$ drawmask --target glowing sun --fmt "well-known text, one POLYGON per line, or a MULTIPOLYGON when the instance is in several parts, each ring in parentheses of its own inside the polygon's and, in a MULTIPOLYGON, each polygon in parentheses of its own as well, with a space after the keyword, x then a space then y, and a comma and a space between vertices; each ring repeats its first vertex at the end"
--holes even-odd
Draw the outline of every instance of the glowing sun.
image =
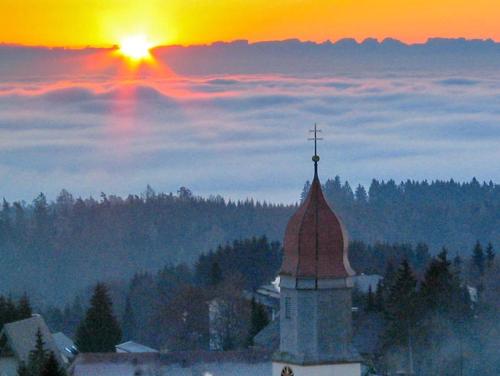
POLYGON ((144 36, 132 36, 123 39, 119 45, 119 52, 124 56, 132 60, 138 61, 143 60, 151 59, 150 50, 153 46, 144 36))

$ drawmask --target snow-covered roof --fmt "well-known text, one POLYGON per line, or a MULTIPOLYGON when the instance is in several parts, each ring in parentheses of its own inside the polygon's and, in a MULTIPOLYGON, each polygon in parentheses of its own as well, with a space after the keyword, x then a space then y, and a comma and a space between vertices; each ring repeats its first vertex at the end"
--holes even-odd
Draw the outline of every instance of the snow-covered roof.
POLYGON ((143 353, 158 352, 158 351, 150 347, 137 343, 133 341, 128 341, 123 343, 116 345, 116 351, 118 352, 135 353, 143 353))
POLYGON ((66 357, 66 359, 72 359, 78 352, 78 351, 73 341, 67 336, 63 333, 62 332, 58 332, 52 334, 54 340, 59 351, 63 357, 66 357))
POLYGON ((280 295, 279 280, 279 276, 278 278, 278 284, 275 284, 276 280, 269 284, 263 285, 262 285, 257 289, 257 293, 272 298, 279 299, 280 295))
POLYGON ((35 314, 31 317, 23 320, 16 321, 11 323, 5 324, 1 333, 0 337, 6 336, 5 337, 10 348, 14 353, 17 359, 24 362, 27 362, 31 351, 35 349, 37 331, 40 330, 44 344, 44 348, 49 351, 53 352, 56 358, 59 362, 63 362, 55 342, 54 339, 41 315, 35 314))

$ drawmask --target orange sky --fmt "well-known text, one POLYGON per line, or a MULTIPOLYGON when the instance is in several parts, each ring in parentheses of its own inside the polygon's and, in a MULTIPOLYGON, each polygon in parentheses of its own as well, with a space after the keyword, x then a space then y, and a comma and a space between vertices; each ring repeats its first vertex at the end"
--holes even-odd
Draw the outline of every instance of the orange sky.
POLYGON ((122 0, 0 0, 0 42, 34 45, 63 46, 103 46, 117 44, 125 37, 138 34, 144 35, 154 44, 184 44, 207 43, 220 40, 246 39, 253 41, 293 38, 318 41, 351 37, 361 40, 369 36, 378 38, 393 37, 409 42, 421 42, 430 37, 492 38, 500 42, 500 1, 496 0, 270 0, 142 0, 138 1, 122 0))

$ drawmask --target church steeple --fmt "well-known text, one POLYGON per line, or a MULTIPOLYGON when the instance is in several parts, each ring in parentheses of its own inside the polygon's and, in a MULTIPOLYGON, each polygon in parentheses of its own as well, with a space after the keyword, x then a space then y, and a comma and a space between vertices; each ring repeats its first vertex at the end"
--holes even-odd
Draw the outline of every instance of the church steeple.
POLYGON ((297 278, 327 279, 344 278, 355 275, 349 263, 348 256, 348 238, 347 233, 340 219, 329 206, 324 197, 318 175, 318 167, 319 157, 317 153, 317 141, 322 139, 317 136, 319 131, 315 124, 314 133, 314 155, 312 159, 314 163, 314 177, 308 195, 299 208, 289 221, 286 229, 284 243, 284 257, 280 274, 297 278))
POLYGON ((273 376, 294 375, 306 376, 323 375, 361 375, 361 357, 352 344, 351 299, 352 277, 355 273, 350 266, 348 258, 348 243, 347 234, 340 219, 329 206, 324 197, 318 175, 318 167, 319 157, 317 151, 318 131, 316 124, 313 130, 314 154, 312 159, 314 163, 314 177, 306 198, 290 219, 285 232, 283 261, 280 273, 280 350, 274 355, 273 376))

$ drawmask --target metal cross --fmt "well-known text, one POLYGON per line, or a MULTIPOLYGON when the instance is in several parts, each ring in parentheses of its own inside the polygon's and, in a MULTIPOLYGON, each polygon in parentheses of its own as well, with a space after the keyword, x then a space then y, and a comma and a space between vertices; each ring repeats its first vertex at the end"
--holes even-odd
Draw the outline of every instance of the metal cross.
POLYGON ((314 125, 314 129, 310 130, 309 132, 314 134, 314 137, 310 138, 307 139, 314 142, 314 155, 312 158, 313 161, 315 165, 315 174, 317 174, 317 165, 320 158, 319 157, 317 154, 317 141, 320 141, 324 139, 319 137, 318 138, 318 133, 321 133, 321 130, 317 128, 316 122, 314 125))

